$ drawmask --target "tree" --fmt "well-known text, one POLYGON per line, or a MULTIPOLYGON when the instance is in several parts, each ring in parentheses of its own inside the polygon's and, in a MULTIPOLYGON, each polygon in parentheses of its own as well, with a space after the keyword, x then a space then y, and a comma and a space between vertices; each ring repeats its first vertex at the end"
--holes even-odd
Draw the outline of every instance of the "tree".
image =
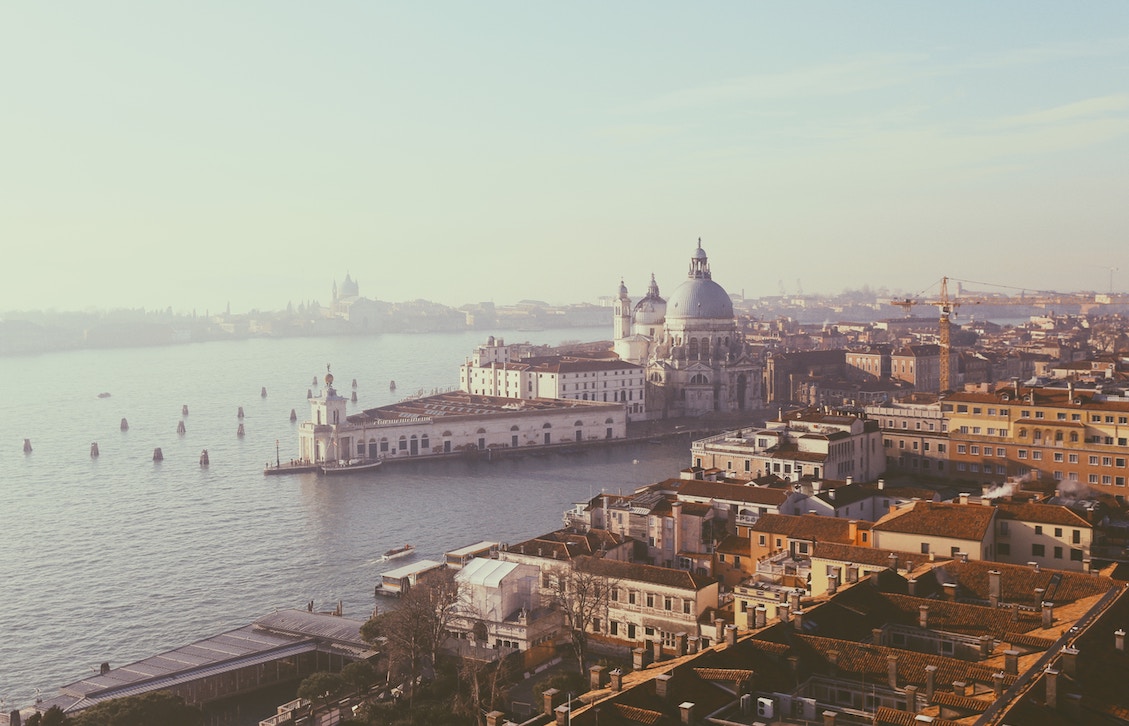
POLYGON ((389 681, 396 672, 406 676, 409 712, 414 704, 415 684, 427 667, 434 668, 438 660, 440 650, 446 638, 460 593, 453 571, 444 569, 433 573, 402 594, 396 609, 379 614, 365 623, 361 630, 362 637, 371 642, 383 641, 385 653, 388 658, 389 681))
POLYGON ((376 671, 372 663, 366 660, 360 660, 345 665, 339 674, 343 681, 361 694, 365 694, 377 680, 376 671))
POLYGON ((571 568, 558 567, 551 572, 550 580, 553 590, 551 598, 553 606, 563 613, 566 625, 570 629, 572 646, 581 673, 585 672, 585 661, 587 653, 589 633, 597 622, 606 619, 611 600, 611 593, 618 585, 618 580, 613 580, 601 572, 602 560, 584 557, 574 559, 571 568))
POLYGON ((296 693, 298 697, 311 701, 316 707, 319 702, 324 705, 345 690, 345 681, 337 674, 323 671, 319 671, 312 674, 304 679, 299 686, 296 693))
POLYGON ((166 692, 157 691, 149 693, 102 702, 82 712, 67 722, 76 726, 149 726, 153 724, 162 724, 162 726, 199 726, 204 722, 203 713, 197 708, 186 704, 183 698, 166 692))

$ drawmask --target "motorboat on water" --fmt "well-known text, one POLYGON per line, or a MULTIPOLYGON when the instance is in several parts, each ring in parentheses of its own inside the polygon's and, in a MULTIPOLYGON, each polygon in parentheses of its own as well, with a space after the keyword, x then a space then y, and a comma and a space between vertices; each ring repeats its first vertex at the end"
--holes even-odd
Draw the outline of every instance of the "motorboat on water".
POLYGON ((369 471, 377 469, 382 465, 383 461, 379 459, 375 460, 353 459, 322 463, 319 468, 320 473, 327 475, 333 475, 369 471))
POLYGON ((401 547, 390 549, 384 553, 381 559, 384 561, 410 554, 414 550, 414 546, 410 544, 406 544, 401 547))

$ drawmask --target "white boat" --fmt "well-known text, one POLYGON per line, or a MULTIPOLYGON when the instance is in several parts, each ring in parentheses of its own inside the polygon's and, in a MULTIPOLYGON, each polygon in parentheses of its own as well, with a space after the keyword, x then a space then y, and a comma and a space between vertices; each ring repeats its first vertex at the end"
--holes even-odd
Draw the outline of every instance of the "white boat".
POLYGON ((369 471, 379 468, 383 462, 379 459, 370 461, 366 461, 362 459, 353 459, 351 460, 340 460, 333 462, 326 462, 319 466, 319 472, 326 475, 333 475, 369 471))

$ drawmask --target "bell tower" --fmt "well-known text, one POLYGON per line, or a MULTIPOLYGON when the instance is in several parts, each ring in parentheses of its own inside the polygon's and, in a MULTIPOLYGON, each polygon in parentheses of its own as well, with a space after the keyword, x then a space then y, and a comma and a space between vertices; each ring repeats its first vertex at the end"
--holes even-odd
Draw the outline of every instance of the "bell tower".
POLYGON ((613 339, 618 340, 626 338, 631 335, 631 303, 626 286, 622 278, 617 297, 614 304, 614 322, 613 339))

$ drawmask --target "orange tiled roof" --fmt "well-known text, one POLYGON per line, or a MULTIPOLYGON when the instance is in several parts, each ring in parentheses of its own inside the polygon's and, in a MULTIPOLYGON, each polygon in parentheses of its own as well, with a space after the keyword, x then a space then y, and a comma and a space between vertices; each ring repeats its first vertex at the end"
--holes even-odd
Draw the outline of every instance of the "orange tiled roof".
POLYGON ((989 533, 995 513, 995 508, 981 505, 965 505, 936 502, 917 501, 911 506, 896 511, 886 515, 872 526, 872 530, 921 535, 935 535, 949 538, 982 542, 989 533))
POLYGON ((791 538, 844 543, 850 542, 849 535, 849 519, 812 515, 797 515, 765 514, 760 516, 751 529, 753 531, 784 535, 791 538))

